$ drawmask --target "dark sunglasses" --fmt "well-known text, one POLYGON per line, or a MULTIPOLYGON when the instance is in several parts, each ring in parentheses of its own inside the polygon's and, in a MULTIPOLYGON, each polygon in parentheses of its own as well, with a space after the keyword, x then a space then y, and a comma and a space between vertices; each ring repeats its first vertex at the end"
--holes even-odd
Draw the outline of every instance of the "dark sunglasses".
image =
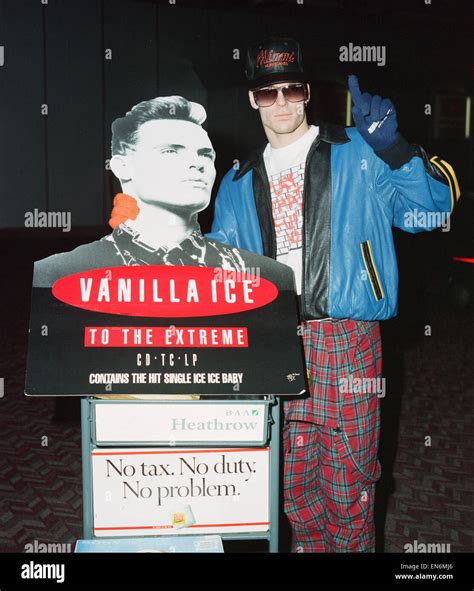
POLYGON ((260 107, 268 107, 273 105, 277 99, 279 91, 281 91, 285 99, 290 102, 299 102, 307 99, 307 85, 298 83, 296 84, 289 84, 283 87, 278 88, 270 87, 252 91, 256 104, 260 107))

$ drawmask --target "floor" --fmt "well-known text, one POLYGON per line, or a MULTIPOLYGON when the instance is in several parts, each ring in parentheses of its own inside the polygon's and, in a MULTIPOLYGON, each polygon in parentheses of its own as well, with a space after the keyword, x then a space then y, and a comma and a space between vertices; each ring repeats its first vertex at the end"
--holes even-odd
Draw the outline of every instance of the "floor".
MULTIPOLYGON (((388 389, 382 403, 383 422, 380 451, 383 474, 377 488, 376 517, 378 552, 404 552, 409 544, 431 543, 448 544, 451 552, 473 552, 473 520, 472 501, 473 479, 472 421, 473 367, 472 351, 473 317, 454 312, 442 297, 435 294, 425 299, 423 318, 404 317, 383 324, 384 372, 388 389)), ((14 265, 7 266, 4 275, 8 284, 0 298, 3 313, 0 373, 5 379, 5 393, 0 402, 0 551, 24 551, 26 546, 35 542, 72 544, 82 536, 82 499, 79 407, 79 399, 28 398, 23 395, 31 270, 31 263, 21 260, 14 265)), ((265 543, 226 543, 227 551, 265 551, 265 543)), ((282 525, 281 550, 287 550, 289 542, 288 530, 282 525)))

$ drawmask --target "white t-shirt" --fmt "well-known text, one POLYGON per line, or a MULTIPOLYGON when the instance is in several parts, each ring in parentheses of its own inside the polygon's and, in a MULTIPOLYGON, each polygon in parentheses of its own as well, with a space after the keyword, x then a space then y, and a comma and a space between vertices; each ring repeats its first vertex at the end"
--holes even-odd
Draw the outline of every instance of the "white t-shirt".
POLYGON ((277 245, 277 260, 291 267, 295 275, 297 293, 301 295, 302 287, 302 240, 303 218, 302 204, 303 194, 305 165, 308 152, 319 131, 319 127, 311 125, 308 131, 298 140, 287 146, 276 149, 267 144, 263 155, 271 192, 273 217, 275 226, 277 245))

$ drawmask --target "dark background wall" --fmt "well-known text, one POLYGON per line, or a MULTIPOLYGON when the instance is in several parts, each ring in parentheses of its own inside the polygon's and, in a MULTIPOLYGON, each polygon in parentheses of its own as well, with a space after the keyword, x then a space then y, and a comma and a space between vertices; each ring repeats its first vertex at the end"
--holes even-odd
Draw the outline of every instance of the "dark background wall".
MULTIPOLYGON (((243 0, 236 2, 133 0, 0 0, 0 45, 4 46, 5 61, 0 70, 0 228, 24 228, 25 211, 71 211, 73 230, 87 226, 104 226, 118 185, 105 164, 110 155, 110 123, 140 100, 167 94, 180 94, 204 104, 208 112, 208 129, 217 151, 218 178, 253 146, 264 141, 257 114, 248 107, 243 71, 246 44, 273 32, 293 35, 301 41, 313 89, 309 116, 345 124, 345 97, 347 73, 358 73, 362 89, 392 98, 397 108, 401 130, 408 139, 420 143, 433 153, 439 153, 455 167, 464 191, 472 187, 472 138, 464 138, 466 96, 471 95, 471 24, 469 2, 442 0, 389 1, 297 0, 243 0), (340 63, 339 47, 350 43, 362 45, 385 45, 387 64, 381 68, 374 63, 340 63), (424 115, 425 103, 432 104, 432 116, 424 115), (240 59, 234 59, 235 50, 240 50, 240 59), (49 114, 41 114, 46 103, 49 114)), ((211 211, 201 215, 205 231, 210 225, 211 211)))

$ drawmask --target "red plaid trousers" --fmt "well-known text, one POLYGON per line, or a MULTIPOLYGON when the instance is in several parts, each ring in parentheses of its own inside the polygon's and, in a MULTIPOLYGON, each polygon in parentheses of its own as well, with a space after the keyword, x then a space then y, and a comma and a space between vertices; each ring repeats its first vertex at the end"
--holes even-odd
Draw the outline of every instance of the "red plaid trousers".
POLYGON ((302 323, 303 339, 310 391, 309 397, 284 401, 283 406, 285 419, 283 429, 284 469, 284 508, 292 529, 292 552, 373 552, 375 544, 373 517, 375 483, 380 476, 380 466, 377 457, 380 423, 380 397, 385 394, 381 374, 381 342, 378 322, 347 320, 302 323))

